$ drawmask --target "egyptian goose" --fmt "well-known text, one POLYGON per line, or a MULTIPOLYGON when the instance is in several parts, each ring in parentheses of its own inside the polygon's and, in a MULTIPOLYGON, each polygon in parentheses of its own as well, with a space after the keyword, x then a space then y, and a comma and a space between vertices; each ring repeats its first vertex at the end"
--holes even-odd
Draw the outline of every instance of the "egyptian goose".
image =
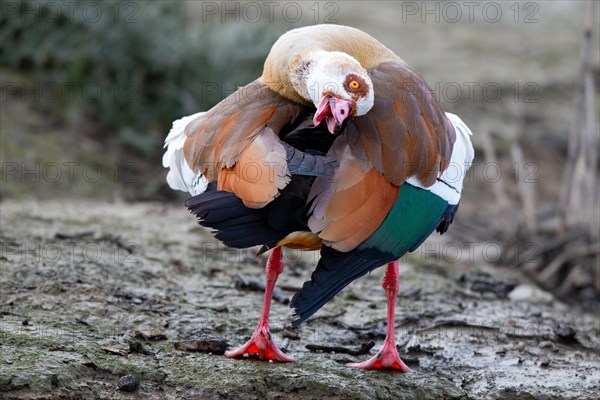
POLYGON ((310 279, 289 303, 295 312, 294 326, 306 320, 352 281, 387 263, 383 284, 388 300, 388 329, 383 348, 370 360, 349 366, 368 369, 389 368, 405 372, 409 370, 397 354, 394 335, 394 307, 399 285, 397 260, 408 251, 413 251, 435 230, 444 234, 457 212, 464 177, 474 156, 469 129, 457 116, 444 112, 426 82, 389 49, 368 34, 350 27, 335 25, 318 25, 291 30, 277 40, 266 59, 262 76, 229 96, 209 110, 175 121, 165 143, 164 166, 170 169, 166 178, 170 187, 193 194, 185 204, 202 225, 213 229, 215 237, 228 246, 242 248, 260 245, 263 251, 271 250, 266 267, 266 288, 262 317, 251 339, 241 347, 226 352, 226 356, 235 358, 253 354, 260 358, 284 362, 296 361, 276 347, 269 331, 268 318, 273 288, 283 268, 281 247, 308 250, 320 249, 320 259, 310 279), (206 191, 208 183, 217 182, 216 190, 206 191))

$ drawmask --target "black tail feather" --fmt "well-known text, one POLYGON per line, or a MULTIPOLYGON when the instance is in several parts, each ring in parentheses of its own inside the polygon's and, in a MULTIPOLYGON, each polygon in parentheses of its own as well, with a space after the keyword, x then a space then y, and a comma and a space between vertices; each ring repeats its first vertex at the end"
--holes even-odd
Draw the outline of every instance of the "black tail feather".
POLYGON ((440 222, 436 229, 437 233, 444 234, 452 223, 454 219, 455 215, 458 210, 459 204, 454 205, 449 205, 444 213, 440 222))
POLYGON ((345 253, 334 250, 328 247, 323 247, 321 251, 321 258, 309 281, 305 282, 301 290, 296 293, 292 299, 290 307, 294 308, 297 319, 292 322, 293 326, 297 326, 311 316, 352 281, 399 257, 373 249, 356 250, 345 253))
POLYGON ((268 244, 274 245, 285 236, 286 232, 274 230, 269 224, 264 209, 252 209, 245 206, 242 201, 232 193, 223 191, 204 192, 187 200, 185 204, 191 213, 195 214, 200 225, 214 229, 216 238, 220 240, 229 247, 242 248, 268 244))

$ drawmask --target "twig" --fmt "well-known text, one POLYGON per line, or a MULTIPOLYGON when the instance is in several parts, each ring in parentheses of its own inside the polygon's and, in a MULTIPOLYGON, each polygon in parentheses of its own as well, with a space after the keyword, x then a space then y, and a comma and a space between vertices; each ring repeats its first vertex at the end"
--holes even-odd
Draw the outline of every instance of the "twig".
POLYGON ((439 328, 452 327, 470 328, 477 329, 492 331, 498 331, 499 328, 482 325, 475 324, 471 324, 464 321, 458 320, 446 320, 437 322, 432 326, 416 330, 417 333, 422 333, 434 330, 439 328))
POLYGON ((326 352, 331 352, 347 354, 357 356, 368 354, 371 349, 375 346, 375 342, 373 341, 367 343, 363 343, 358 350, 355 350, 339 346, 331 346, 311 344, 307 344, 305 347, 310 351, 315 352, 319 351, 326 352))
POLYGON ((582 217, 580 206, 580 200, 581 188, 574 184, 581 182, 580 176, 585 172, 585 159, 581 158, 585 150, 583 147, 588 144, 583 138, 582 122, 585 121, 586 76, 590 73, 590 62, 592 50, 592 34, 595 23, 597 7, 597 1, 591 1, 589 10, 587 16, 587 22, 584 32, 584 40, 580 56, 580 74, 577 86, 575 102, 575 115, 569 137, 567 159, 564 172, 559 207, 560 222, 557 233, 561 234, 565 232, 571 222, 566 219, 569 212, 577 214, 576 222, 582 217))
POLYGON ((301 287, 290 285, 278 285, 278 287, 282 290, 286 291, 297 292, 301 290, 301 287))
POLYGON ((324 319, 334 319, 339 317, 345 314, 347 310, 343 310, 339 312, 339 313, 331 315, 321 315, 313 317, 306 322, 313 322, 318 321, 324 319))
MULTIPOLYGON (((525 179, 519 175, 517 177, 517 184, 522 202, 525 224, 527 230, 530 235, 534 235, 537 230, 536 224, 535 207, 535 203, 533 185, 525 179)), ((523 152, 521 147, 515 139, 511 147, 511 153, 517 169, 520 170, 525 165, 524 162, 523 152)))
POLYGON ((594 255, 600 253, 600 243, 597 243, 585 246, 581 246, 565 252, 561 254, 544 269, 537 277, 538 281, 545 283, 551 279, 554 275, 558 273, 565 263, 573 259, 590 255, 594 255))
POLYGON ((28 316, 21 314, 8 311, 4 311, 0 310, 0 317, 2 317, 4 315, 16 316, 18 317, 29 318, 28 316))
MULTIPOLYGON (((585 105, 586 121, 586 128, 583 139, 586 162, 586 176, 584 201, 583 210, 585 216, 594 215, 598 215, 598 188, 597 177, 598 158, 597 119, 596 96, 594 76, 590 68, 588 68, 584 80, 585 105)), ((588 221, 588 229, 592 240, 597 240, 600 236, 600 228, 599 224, 588 221)), ((595 11, 593 8, 589 13, 595 15, 595 11)), ((594 2, 595 6, 598 3, 594 2)))
POLYGON ((570 230, 564 235, 559 237, 555 237, 542 243, 538 249, 537 252, 538 255, 542 255, 553 250, 565 245, 570 242, 580 238, 586 234, 585 230, 577 227, 570 230))
MULTIPOLYGON (((491 139, 490 134, 487 130, 482 130, 480 134, 480 138, 482 142, 486 164, 491 165, 496 165, 498 164, 494 147, 493 143, 491 139)), ((510 202, 508 198, 504 189, 503 181, 501 180, 492 185, 497 203, 501 210, 506 210, 510 209, 510 202)))

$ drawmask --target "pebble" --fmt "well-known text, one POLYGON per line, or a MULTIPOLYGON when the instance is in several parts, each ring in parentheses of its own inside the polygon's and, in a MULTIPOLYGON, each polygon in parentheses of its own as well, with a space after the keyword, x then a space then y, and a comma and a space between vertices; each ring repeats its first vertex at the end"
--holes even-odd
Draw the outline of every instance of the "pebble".
POLYGON ((132 392, 137 391, 140 385, 140 380, 135 376, 130 374, 122 377, 119 380, 119 390, 128 392, 132 392))
POLYGON ((559 323, 557 327, 554 330, 555 335, 560 338, 567 341, 574 340, 576 335, 576 331, 572 326, 565 324, 559 323))
POLYGON ((181 351, 186 351, 208 353, 216 354, 220 355, 224 353, 228 346, 227 342, 221 338, 213 337, 204 337, 206 338, 199 339, 187 340, 176 342, 174 344, 175 349, 181 351))
POLYGON ((553 295, 534 286, 525 284, 523 284, 518 286, 509 293, 508 296, 512 301, 519 301, 526 302, 534 304, 551 304, 554 299, 553 295))

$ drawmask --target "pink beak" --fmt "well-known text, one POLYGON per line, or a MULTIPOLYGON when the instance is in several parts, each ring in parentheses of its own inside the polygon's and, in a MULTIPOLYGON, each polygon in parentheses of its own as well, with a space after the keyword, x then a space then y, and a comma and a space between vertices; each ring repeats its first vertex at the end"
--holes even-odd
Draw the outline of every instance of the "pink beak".
POLYGON ((337 133, 341 127, 344 120, 351 116, 352 108, 352 104, 350 101, 339 99, 329 95, 322 96, 322 98, 317 108, 313 121, 314 125, 317 126, 324 120, 326 120, 328 130, 332 134, 337 133))

